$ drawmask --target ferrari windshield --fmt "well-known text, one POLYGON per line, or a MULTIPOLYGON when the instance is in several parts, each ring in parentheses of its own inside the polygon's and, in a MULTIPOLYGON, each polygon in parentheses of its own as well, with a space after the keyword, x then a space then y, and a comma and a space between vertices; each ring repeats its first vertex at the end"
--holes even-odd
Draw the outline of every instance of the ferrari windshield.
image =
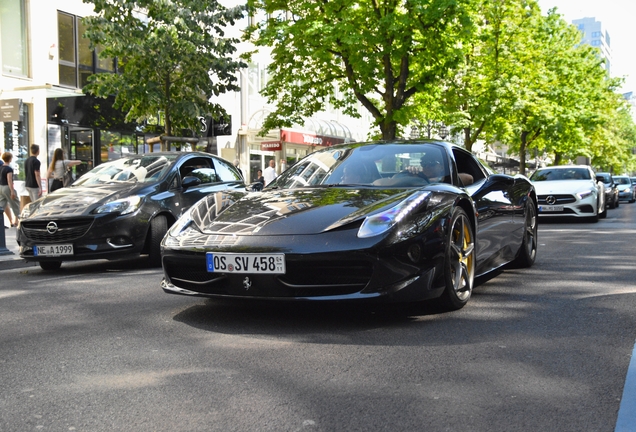
POLYGON ((90 171, 81 176, 73 185, 85 185, 113 183, 124 183, 151 182, 159 180, 168 170, 178 155, 163 155, 137 155, 123 158, 101 164, 90 171))
POLYGON ((548 168, 540 169, 534 172, 529 180, 536 182, 543 181, 573 180, 590 180, 591 178, 589 170, 585 168, 577 167, 567 168, 566 166, 561 168, 548 168))
POLYGON ((337 146, 310 154, 280 175, 271 186, 285 189, 308 186, 332 186, 336 185, 417 187, 432 182, 450 182, 449 160, 443 147, 432 143, 412 144, 397 144, 358 145, 354 144, 337 146))

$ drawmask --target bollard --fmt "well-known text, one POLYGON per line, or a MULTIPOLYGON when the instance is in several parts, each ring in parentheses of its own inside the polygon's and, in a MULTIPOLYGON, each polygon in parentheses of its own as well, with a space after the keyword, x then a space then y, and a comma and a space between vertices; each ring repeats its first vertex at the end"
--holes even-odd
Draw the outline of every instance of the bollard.
POLYGON ((3 229, 1 234, 0 235, 0 255, 14 255, 14 253, 6 248, 6 239, 4 225, 4 208, 0 208, 0 214, 2 214, 3 218, 3 229))

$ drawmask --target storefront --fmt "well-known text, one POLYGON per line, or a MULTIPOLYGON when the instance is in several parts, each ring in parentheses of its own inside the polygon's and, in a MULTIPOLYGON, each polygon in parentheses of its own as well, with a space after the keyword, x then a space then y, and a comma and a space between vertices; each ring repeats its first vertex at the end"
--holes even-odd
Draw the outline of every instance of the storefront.
POLYGON ((0 101, 0 115, 3 121, 0 124, 3 140, 2 147, 0 153, 9 152, 13 155, 12 165, 14 170, 14 179, 18 181, 24 180, 24 162, 29 155, 29 112, 28 105, 22 103, 22 99, 8 99, 0 101))
POLYGON ((257 179, 257 170, 264 170, 272 159, 276 161, 276 170, 279 174, 302 158, 315 151, 334 145, 354 141, 350 136, 338 136, 322 135, 312 131, 284 128, 272 133, 264 137, 258 137, 258 131, 251 131, 248 135, 248 143, 250 150, 250 181, 257 179))

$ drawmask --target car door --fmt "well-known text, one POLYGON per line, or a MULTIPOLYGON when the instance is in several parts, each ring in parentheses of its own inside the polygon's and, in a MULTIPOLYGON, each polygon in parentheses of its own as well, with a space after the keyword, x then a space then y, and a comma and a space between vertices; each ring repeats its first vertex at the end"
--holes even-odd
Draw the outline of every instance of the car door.
POLYGON ((461 149, 453 149, 458 174, 468 174, 472 177, 474 182, 464 188, 472 197, 476 207, 478 224, 476 236, 477 262, 476 274, 481 274, 498 267, 510 260, 510 245, 512 240, 514 207, 511 197, 513 196, 514 178, 510 176, 491 173, 486 169, 469 153, 461 149))

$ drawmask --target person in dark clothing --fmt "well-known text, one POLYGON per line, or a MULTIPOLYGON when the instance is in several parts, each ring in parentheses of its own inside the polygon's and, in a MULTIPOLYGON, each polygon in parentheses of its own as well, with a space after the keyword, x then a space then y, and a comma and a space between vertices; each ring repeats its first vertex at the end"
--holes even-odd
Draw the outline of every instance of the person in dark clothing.
POLYGON ((41 164, 38 158, 40 151, 38 144, 32 144, 30 147, 30 157, 26 159, 24 166, 25 172, 25 186, 31 202, 36 200, 42 195, 42 191, 40 170, 41 164))
POLYGON ((0 168, 0 208, 5 208, 6 206, 10 206, 14 214, 14 221, 11 222, 13 226, 17 226, 18 222, 18 216, 20 212, 19 207, 19 203, 13 182, 13 168, 9 165, 13 157, 12 153, 6 152, 2 154, 2 159, 4 163, 0 168))

